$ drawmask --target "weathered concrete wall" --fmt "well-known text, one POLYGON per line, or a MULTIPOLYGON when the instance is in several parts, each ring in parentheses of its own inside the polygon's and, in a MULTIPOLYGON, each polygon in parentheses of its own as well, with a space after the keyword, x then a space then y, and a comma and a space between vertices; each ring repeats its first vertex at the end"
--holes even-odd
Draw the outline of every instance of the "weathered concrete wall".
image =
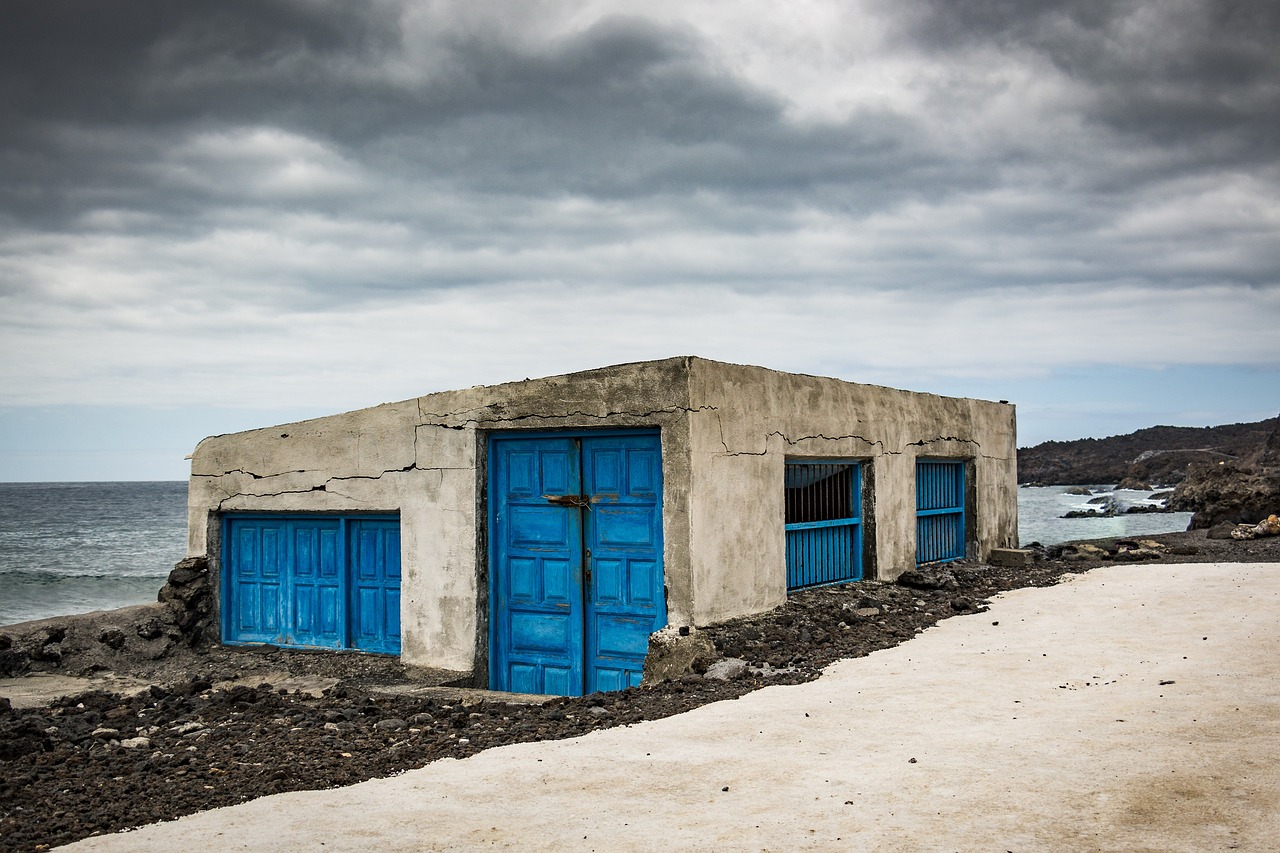
POLYGON ((484 449, 487 435, 495 430, 658 427, 662 430, 664 493, 664 557, 669 593, 669 618, 673 624, 689 624, 692 612, 688 549, 687 359, 680 358, 644 364, 642 370, 628 364, 585 373, 446 392, 308 421, 205 439, 193 455, 189 497, 189 555, 208 555, 216 574, 221 572, 218 531, 221 513, 237 511, 325 512, 398 512, 401 518, 402 560, 402 659, 409 664, 470 672, 485 641, 481 621, 487 564, 482 550, 484 449))
POLYGON ((992 548, 1016 545, 1016 461, 1013 406, 945 397, 694 359, 690 373, 692 494, 690 545, 698 625, 774 607, 785 599, 785 535, 783 529, 783 468, 787 457, 855 459, 873 465, 876 566, 880 578, 889 580, 915 565, 915 460, 921 457, 972 459, 976 489, 976 557, 992 548))
POLYGON ((416 402, 410 401, 278 427, 206 439, 195 452, 189 494, 189 554, 208 554, 220 580, 221 564, 217 536, 222 513, 240 511, 317 512, 397 512, 401 515, 402 609, 402 657, 406 662, 457 670, 471 670, 475 632, 476 446, 474 433, 422 423, 416 402))
POLYGON ((464 671, 484 666, 487 640, 486 441, 492 431, 659 427, 662 437, 664 562, 669 625, 701 625, 774 607, 785 599, 784 464, 787 457, 825 457, 864 460, 873 481, 875 517, 865 521, 876 550, 879 577, 890 578, 914 566, 915 532, 914 464, 918 456, 972 459, 976 496, 976 551, 1016 544, 1016 463, 1013 407, 682 357, 535 380, 444 392, 315 420, 206 439, 194 453, 189 498, 189 556, 208 555, 215 580, 221 570, 218 537, 221 513, 234 511, 399 512, 402 524, 402 658, 409 664, 464 671))

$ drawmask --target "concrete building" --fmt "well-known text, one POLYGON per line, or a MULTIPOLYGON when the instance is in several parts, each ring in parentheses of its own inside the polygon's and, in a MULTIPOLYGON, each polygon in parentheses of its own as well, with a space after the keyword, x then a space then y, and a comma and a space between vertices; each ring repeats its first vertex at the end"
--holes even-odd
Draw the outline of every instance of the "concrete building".
POLYGON ((1015 412, 1009 404, 943 397, 681 356, 520 382, 450 391, 282 426, 204 439, 193 454, 189 498, 189 555, 209 558, 225 641, 399 653, 407 664, 467 672, 496 689, 573 694, 638 684, 650 633, 666 626, 701 626, 778 607, 792 588, 863 578, 891 579, 922 562, 978 556, 1016 543, 1015 412))

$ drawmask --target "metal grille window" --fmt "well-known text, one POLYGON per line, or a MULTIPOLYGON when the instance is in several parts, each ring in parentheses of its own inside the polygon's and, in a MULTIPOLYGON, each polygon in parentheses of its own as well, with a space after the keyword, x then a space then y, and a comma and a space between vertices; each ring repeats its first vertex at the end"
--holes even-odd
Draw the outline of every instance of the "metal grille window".
POLYGON ((919 460, 916 467, 917 519, 917 564, 956 560, 966 556, 965 480, 964 461, 919 460))
POLYGON ((791 590, 831 583, 857 580, 862 577, 861 472, 858 463, 844 463, 787 461, 784 474, 787 587, 791 590))

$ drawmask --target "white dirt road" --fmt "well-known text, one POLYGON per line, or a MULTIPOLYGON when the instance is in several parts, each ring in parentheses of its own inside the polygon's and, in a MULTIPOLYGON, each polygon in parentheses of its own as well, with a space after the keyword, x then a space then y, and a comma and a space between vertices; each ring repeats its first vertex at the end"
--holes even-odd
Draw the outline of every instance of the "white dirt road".
POLYGON ((88 839, 66 849, 107 851, 564 850, 1192 851, 1280 850, 1280 564, 1185 564, 1107 567, 1052 588, 1019 590, 998 598, 987 613, 952 618, 902 646, 836 665, 813 684, 768 689, 669 719, 595 733, 575 740, 514 745, 343 789, 273 796, 120 835, 88 839))

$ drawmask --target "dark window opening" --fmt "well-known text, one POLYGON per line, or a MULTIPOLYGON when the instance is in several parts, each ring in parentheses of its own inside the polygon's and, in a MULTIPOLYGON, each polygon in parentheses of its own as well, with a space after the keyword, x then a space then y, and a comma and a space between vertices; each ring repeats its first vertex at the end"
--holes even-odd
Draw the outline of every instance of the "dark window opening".
POLYGON ((844 519, 855 519, 858 515, 853 506, 853 483, 855 466, 850 464, 800 463, 791 462, 786 465, 785 504, 785 520, 786 524, 844 519))

